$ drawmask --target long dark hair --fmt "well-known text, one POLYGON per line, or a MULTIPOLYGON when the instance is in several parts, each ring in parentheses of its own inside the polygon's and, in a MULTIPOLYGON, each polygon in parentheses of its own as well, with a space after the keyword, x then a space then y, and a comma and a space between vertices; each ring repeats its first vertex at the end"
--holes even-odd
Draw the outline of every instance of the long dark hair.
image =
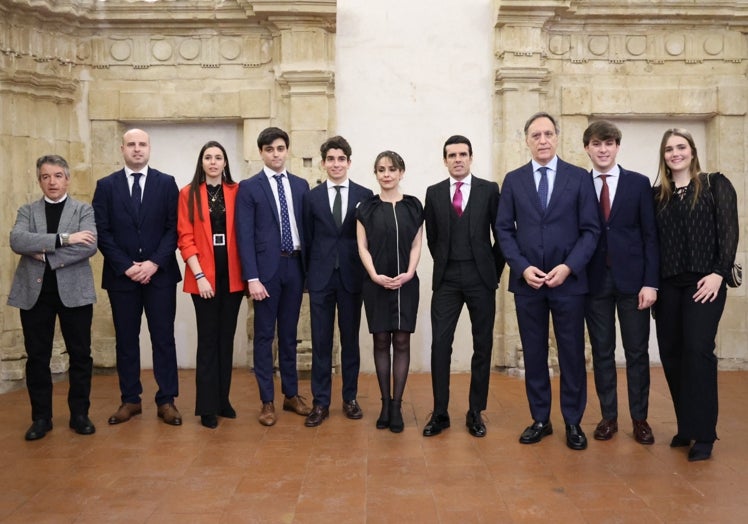
POLYGON ((200 186, 205 182, 206 176, 202 164, 203 155, 208 148, 215 147, 219 148, 222 152, 225 160, 225 165, 222 177, 223 183, 231 185, 236 183, 233 179, 230 172, 229 160, 225 149, 218 141, 208 141, 201 149, 197 159, 195 171, 190 186, 188 202, 188 215, 190 223, 194 223, 194 209, 197 207, 199 219, 204 220, 202 212, 200 186))

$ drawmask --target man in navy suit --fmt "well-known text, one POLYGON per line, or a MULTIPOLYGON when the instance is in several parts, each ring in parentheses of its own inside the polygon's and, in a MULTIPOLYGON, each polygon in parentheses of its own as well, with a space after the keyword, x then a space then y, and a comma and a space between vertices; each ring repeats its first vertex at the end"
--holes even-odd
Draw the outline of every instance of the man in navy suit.
POLYGON ((654 436, 647 422, 650 379, 648 344, 650 328, 649 309, 656 301, 659 282, 659 251, 653 198, 649 179, 644 175, 626 170, 616 164, 622 133, 615 125, 607 121, 592 122, 583 135, 583 144, 593 166, 592 176, 600 204, 599 215, 602 232, 587 271, 590 289, 586 305, 586 321, 592 349, 595 384, 601 408, 602 419, 593 433, 596 440, 610 440, 618 429, 617 376, 615 358, 617 309, 626 363, 629 407, 635 440, 642 444, 654 444, 654 436))
POLYGON ((497 221, 501 249, 511 269, 509 289, 515 296, 515 303, 526 372, 526 390, 533 422, 521 435, 520 442, 524 444, 536 443, 553 432, 550 420, 551 394, 548 359, 549 313, 552 314, 561 376, 560 399, 562 413, 566 426, 567 447, 577 450, 585 449, 588 441, 580 426, 586 403, 586 374, 584 350, 584 305, 588 287, 586 267, 596 247, 600 227, 594 188, 588 173, 583 169, 565 162, 556 156, 559 133, 558 125, 551 115, 541 112, 530 117, 524 127, 526 142, 532 155, 531 162, 505 175, 497 221))
POLYGON ((348 178, 352 152, 349 144, 342 136, 335 136, 324 142, 320 149, 322 164, 328 179, 303 196, 303 226, 305 238, 305 258, 307 265, 307 287, 309 291, 313 356, 311 386, 314 399, 312 411, 305 420, 306 427, 317 427, 328 417, 331 397, 332 352, 335 314, 337 309, 341 349, 342 388, 343 410, 348 419, 362 419, 363 413, 356 399, 360 359, 359 335, 362 301, 361 293, 364 270, 357 251, 355 209, 359 203, 374 196, 371 190, 355 183, 348 178))
POLYGON ((235 211, 238 243, 243 277, 248 283, 248 290, 254 305, 254 371, 258 384, 262 405, 258 422, 270 427, 277 421, 274 406, 273 360, 272 344, 277 327, 278 339, 278 359, 284 396, 283 409, 306 417, 312 410, 299 395, 296 356, 298 322, 304 285, 303 249, 302 198, 310 190, 307 181, 287 172, 285 165, 288 154, 289 138, 286 132, 276 127, 269 127, 259 134, 257 144, 264 163, 263 170, 239 184, 235 211))
POLYGON ((102 287, 107 290, 111 306, 116 338, 117 368, 121 393, 121 406, 108 420, 109 424, 123 423, 141 412, 140 350, 139 339, 142 315, 145 310, 152 346, 154 375, 159 388, 155 396, 158 417, 171 425, 181 425, 182 418, 174 403, 178 393, 178 379, 174 327, 176 308, 176 284, 182 279, 176 259, 178 187, 173 177, 149 167, 150 141, 147 133, 139 129, 131 129, 124 134, 121 147, 125 168, 98 180, 92 201, 98 233, 98 246, 104 257, 102 287))

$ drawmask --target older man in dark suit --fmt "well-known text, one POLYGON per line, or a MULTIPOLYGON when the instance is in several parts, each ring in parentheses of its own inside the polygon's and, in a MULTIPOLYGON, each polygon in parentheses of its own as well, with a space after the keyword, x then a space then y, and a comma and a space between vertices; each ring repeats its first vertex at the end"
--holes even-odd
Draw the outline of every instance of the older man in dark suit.
POLYGON ((595 384, 603 417, 593 433, 596 440, 610 440, 618 430, 617 374, 615 358, 616 336, 616 309, 618 314, 625 358, 629 407, 635 441, 644 444, 654 444, 653 431, 647 422, 650 379, 650 366, 648 348, 650 328, 649 310, 656 300, 659 283, 659 252, 654 203, 650 181, 646 176, 622 168, 616 162, 622 135, 620 130, 610 122, 602 120, 591 123, 583 134, 583 144, 593 166, 592 176, 600 205, 599 215, 602 231, 597 247, 587 271, 591 291, 586 304, 586 321, 592 349, 595 384))
POLYGON ((286 166, 289 144, 289 134, 276 127, 269 127, 260 133, 257 140, 258 149, 265 165, 262 171, 239 184, 235 211, 238 243, 243 277, 248 283, 248 290, 254 306, 254 343, 253 347, 254 371, 258 384, 262 406, 258 420, 262 425, 271 426, 277 421, 274 404, 273 359, 272 344, 277 328, 278 338, 278 355, 282 391, 284 395, 283 409, 304 416, 311 412, 311 408, 298 393, 297 354, 297 328, 304 285, 302 199, 310 189, 306 180, 287 172, 286 166))
POLYGON ((560 130, 554 118, 547 113, 536 113, 526 123, 524 129, 527 144, 532 154, 532 161, 507 174, 504 179, 502 200, 497 220, 501 248, 511 269, 509 289, 514 295, 526 372, 526 389, 533 422, 521 435, 520 442, 524 444, 536 443, 553 432, 550 420, 551 394, 548 360, 549 314, 552 314, 561 375, 561 408, 566 427, 567 446, 578 451, 587 448, 587 439, 580 425, 586 404, 586 371, 584 353, 584 305, 588 287, 586 267, 595 249, 600 231, 594 187, 587 172, 558 158, 556 152, 560 130))
POLYGON ((486 409, 489 385, 495 311, 495 295, 504 261, 496 241, 495 219, 499 202, 499 184, 475 177, 471 171, 472 157, 472 145, 465 136, 455 135, 447 139, 443 147, 443 159, 449 173, 449 178, 427 189, 424 213, 428 246, 434 260, 431 309, 432 339, 431 367, 434 410, 423 430, 423 436, 436 436, 451 425, 448 413, 451 356, 455 330, 463 305, 467 305, 473 332, 473 355, 471 363, 471 378, 466 425, 470 434, 476 437, 485 437, 486 428, 480 412, 486 409))
POLYGON ((91 342, 92 305, 96 300, 92 271, 89 260, 96 252, 96 229, 93 210, 89 205, 75 200, 66 193, 70 178, 69 166, 65 160, 56 154, 39 157, 36 166, 37 179, 45 197, 20 208, 10 236, 10 248, 20 256, 7 304, 19 308, 27 356, 26 369, 26 381, 32 409, 32 424, 25 434, 26 440, 38 440, 52 429, 52 383, 50 364, 56 319, 60 319, 60 326, 69 360, 69 383, 68 404, 70 412, 69 426, 80 434, 87 435, 95 432, 95 427, 88 416, 92 373, 91 342))
POLYGON ((176 285, 182 278, 176 261, 178 188, 174 178, 149 166, 150 140, 146 131, 132 128, 124 134, 121 147, 126 167, 97 181, 93 204, 99 236, 99 248, 104 257, 102 287, 107 290, 112 310, 116 339, 117 368, 121 393, 121 405, 108 420, 109 424, 123 423, 141 412, 140 349, 139 338, 142 314, 145 310, 152 346, 154 375, 159 388, 155 396, 158 417, 169 425, 181 425, 182 418, 174 403, 178 393, 178 378, 174 328, 176 309, 176 285))

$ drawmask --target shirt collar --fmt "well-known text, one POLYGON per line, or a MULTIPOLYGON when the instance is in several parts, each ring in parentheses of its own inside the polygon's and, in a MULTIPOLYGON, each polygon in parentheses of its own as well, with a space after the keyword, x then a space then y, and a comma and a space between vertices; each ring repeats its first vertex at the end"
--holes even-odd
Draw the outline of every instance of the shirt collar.
POLYGON ((134 173, 139 173, 145 177, 147 174, 149 168, 147 164, 145 167, 138 171, 135 171, 126 166, 125 167, 125 173, 128 178, 130 176, 134 173))
POLYGON ((66 194, 56 201, 52 200, 45 196, 43 197, 46 203, 53 204, 58 204, 64 202, 67 198, 67 192, 66 194))
POLYGON ((284 170, 280 172, 276 172, 266 166, 263 166, 263 171, 268 178, 269 179, 276 175, 280 174, 284 175, 288 177, 287 173, 285 169, 284 170))
POLYGON ((473 176, 470 172, 466 177, 459 181, 454 178, 450 175, 450 187, 456 185, 457 182, 462 182, 463 185, 471 186, 471 181, 473 176))
POLYGON ((557 172, 557 167, 558 159, 557 155, 553 155, 555 156, 544 166, 538 163, 536 160, 532 159, 532 163, 533 173, 537 172, 540 167, 547 167, 550 171, 557 172))
POLYGON ((339 184, 335 184, 335 183, 328 179, 326 180, 327 186, 328 191, 336 186, 347 188, 349 187, 349 180, 347 177, 344 181, 339 184))
POLYGON ((620 169, 619 167, 616 163, 611 169, 608 173, 603 173, 598 171, 593 168, 592 172, 593 174, 593 178, 597 178, 602 174, 606 174, 612 177, 618 177, 620 174, 620 169))

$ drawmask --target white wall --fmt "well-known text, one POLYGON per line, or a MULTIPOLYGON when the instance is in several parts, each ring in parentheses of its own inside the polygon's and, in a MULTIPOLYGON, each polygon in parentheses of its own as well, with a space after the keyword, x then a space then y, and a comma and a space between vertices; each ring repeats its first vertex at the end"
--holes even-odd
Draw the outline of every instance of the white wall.
MULTIPOLYGON (((463 0, 459 2, 435 2, 427 0, 381 0, 374 2, 362 2, 358 0, 337 0, 336 89, 338 132, 349 140, 353 149, 351 175, 353 179, 377 191, 378 187, 373 175, 373 160, 379 152, 388 149, 397 151, 404 159, 407 167, 401 190, 423 200, 428 186, 446 178, 447 173, 442 160, 442 145, 451 134, 463 134, 471 140, 474 152, 473 172, 479 177, 495 179, 490 155, 493 81, 493 9, 491 0, 463 0)), ((417 329, 412 339, 411 370, 416 371, 430 370, 430 349, 431 339, 430 308, 432 261, 425 243, 418 271, 421 282, 421 296, 417 329)), ((453 370, 468 370, 472 351, 472 339, 465 309, 454 343, 453 370)), ((362 370, 373 371, 370 336, 364 319, 362 329, 362 370)))

